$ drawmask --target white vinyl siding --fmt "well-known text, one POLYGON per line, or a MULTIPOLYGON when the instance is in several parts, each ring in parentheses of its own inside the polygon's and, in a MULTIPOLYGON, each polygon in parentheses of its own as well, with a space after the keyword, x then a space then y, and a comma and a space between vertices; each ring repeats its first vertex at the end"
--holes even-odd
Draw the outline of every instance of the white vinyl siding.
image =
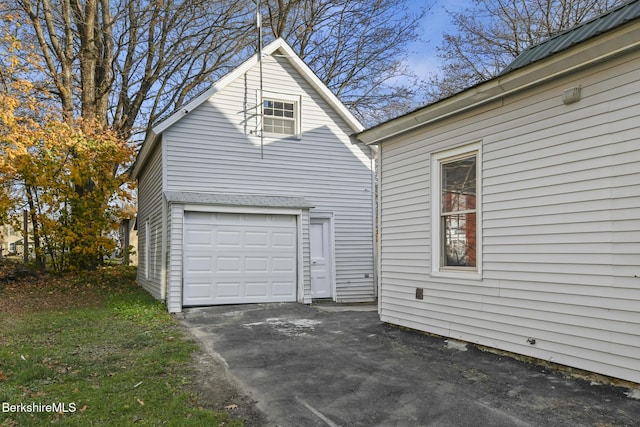
POLYGON ((167 288, 168 286, 167 299, 167 309, 173 313, 182 311, 182 294, 183 272, 183 258, 184 208, 182 204, 171 204, 169 211, 170 224, 171 226, 168 233, 169 237, 169 253, 168 262, 169 270, 167 288))
POLYGON ((381 316, 384 321, 633 381, 640 382, 640 223, 640 121, 639 54, 624 56, 442 121, 385 142, 381 147, 380 195, 381 199, 381 316), (482 279, 472 280, 431 276, 431 155, 482 139, 481 183, 482 279), (570 105, 562 104, 562 91, 581 84, 583 100, 570 105), (416 299, 416 287, 424 290, 423 300, 416 299), (526 342, 529 337, 536 339, 535 346, 526 342))
POLYGON ((162 151, 160 143, 154 150, 146 166, 146 173, 140 176, 139 183, 138 219, 143 226, 138 231, 139 250, 143 256, 139 258, 138 273, 138 282, 156 298, 162 298, 162 245, 163 229, 162 212, 163 208, 162 181, 162 151))
MULTIPOLYGON (((230 84, 164 131, 163 140, 166 145, 167 191, 206 192, 298 196, 303 197, 313 205, 315 210, 334 213, 335 220, 335 242, 337 301, 370 301, 375 298, 373 248, 373 217, 372 156, 370 148, 348 137, 354 132, 331 107, 304 80, 285 58, 269 56, 263 60, 265 93, 299 97, 299 139, 268 134, 261 139, 255 128, 256 116, 260 110, 256 95, 259 85, 257 66, 230 84)), ((308 213, 302 218, 303 257, 308 261, 308 213)), ((304 283, 305 294, 310 288, 308 267, 305 260, 304 283)))
POLYGON ((299 248, 299 256, 303 256, 303 271, 302 275, 303 283, 303 294, 302 302, 309 304, 312 302, 311 295, 311 282, 310 259, 310 225, 309 210, 303 210, 301 217, 301 224, 300 230, 301 234, 302 248, 299 248))
POLYGON ((144 247, 144 277, 147 281, 149 279, 150 271, 150 244, 151 240, 150 223, 148 219, 144 222, 144 236, 145 240, 144 247))

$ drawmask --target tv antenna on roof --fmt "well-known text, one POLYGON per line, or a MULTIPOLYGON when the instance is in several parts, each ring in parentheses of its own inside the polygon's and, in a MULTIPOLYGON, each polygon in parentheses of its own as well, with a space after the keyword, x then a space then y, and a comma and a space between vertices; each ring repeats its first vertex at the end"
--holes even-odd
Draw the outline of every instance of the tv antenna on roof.
POLYGON ((259 66, 259 121, 260 149, 261 159, 264 159, 264 127, 263 123, 264 117, 263 82, 263 72, 262 49, 263 40, 262 39, 262 23, 261 4, 260 0, 254 0, 256 4, 256 25, 258 33, 258 48, 257 50, 259 66))

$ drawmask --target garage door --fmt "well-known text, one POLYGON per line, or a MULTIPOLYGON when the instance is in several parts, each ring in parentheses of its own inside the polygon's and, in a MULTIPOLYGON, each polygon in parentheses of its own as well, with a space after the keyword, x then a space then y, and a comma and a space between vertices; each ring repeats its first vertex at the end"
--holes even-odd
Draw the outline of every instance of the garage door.
POLYGON ((296 300, 296 253, 296 217, 291 215, 235 214, 222 213, 185 212, 183 282, 183 306, 271 302, 287 302, 296 300))

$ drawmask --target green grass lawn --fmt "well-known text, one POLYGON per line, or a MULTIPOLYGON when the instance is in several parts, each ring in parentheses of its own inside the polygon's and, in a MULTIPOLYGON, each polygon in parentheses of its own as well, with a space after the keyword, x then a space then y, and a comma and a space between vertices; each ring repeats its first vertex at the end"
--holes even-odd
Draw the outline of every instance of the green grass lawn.
POLYGON ((69 426, 115 425, 240 426, 240 422, 229 419, 227 413, 215 413, 200 407, 198 398, 187 389, 194 376, 190 362, 197 345, 181 331, 175 320, 167 314, 165 308, 134 283, 133 270, 121 267, 107 269, 80 277, 52 278, 27 277, 15 283, 0 283, 0 343, 0 426, 34 426, 55 424, 69 426))

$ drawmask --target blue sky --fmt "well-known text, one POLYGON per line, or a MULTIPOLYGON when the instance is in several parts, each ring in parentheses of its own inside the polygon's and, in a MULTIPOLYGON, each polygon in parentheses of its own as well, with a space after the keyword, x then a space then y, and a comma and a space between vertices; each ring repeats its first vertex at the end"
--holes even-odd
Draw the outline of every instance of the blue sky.
POLYGON ((420 77, 426 79, 430 73, 437 71, 440 60, 436 56, 435 50, 442 42, 442 34, 446 31, 452 31, 449 15, 445 11, 459 11, 470 5, 470 0, 410 0, 408 3, 417 9, 423 5, 427 4, 432 4, 431 8, 421 21, 420 33, 423 41, 414 43, 410 47, 410 53, 408 59, 408 66, 420 77))

